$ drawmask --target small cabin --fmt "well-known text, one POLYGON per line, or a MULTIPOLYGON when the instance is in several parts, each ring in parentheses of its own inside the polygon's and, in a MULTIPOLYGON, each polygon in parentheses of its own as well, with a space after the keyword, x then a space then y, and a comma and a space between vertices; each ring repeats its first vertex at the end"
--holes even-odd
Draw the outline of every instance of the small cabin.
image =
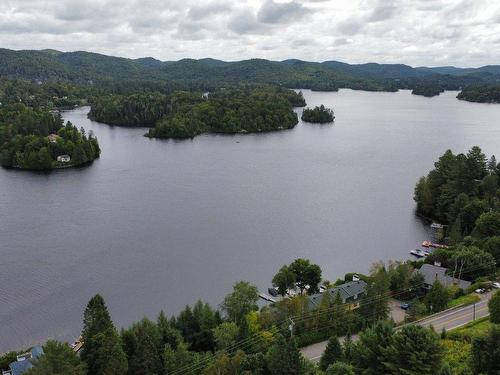
POLYGON ((54 143, 58 142, 57 141, 57 135, 52 133, 53 134, 49 134, 47 137, 49 141, 49 142, 54 143))
POLYGON ((61 155, 57 156, 57 161, 60 162, 65 163, 70 162, 71 159, 69 155, 61 155))

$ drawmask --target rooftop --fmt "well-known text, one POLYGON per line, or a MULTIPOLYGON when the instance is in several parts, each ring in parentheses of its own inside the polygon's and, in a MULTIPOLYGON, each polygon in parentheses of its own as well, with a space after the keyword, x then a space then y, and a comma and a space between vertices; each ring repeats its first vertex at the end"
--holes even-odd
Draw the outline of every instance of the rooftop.
POLYGON ((471 284, 471 282, 460 279, 456 277, 454 278, 446 274, 448 270, 447 268, 441 267, 434 265, 428 264, 424 264, 417 272, 421 273, 424 276, 425 284, 430 285, 434 283, 436 279, 440 281, 443 285, 447 286, 456 285, 463 289, 467 289, 471 284))
MULTIPOLYGON (((332 299, 338 293, 344 302, 349 299, 357 299, 360 295, 365 293, 367 285, 365 281, 361 280, 357 280, 355 281, 351 281, 328 289, 325 293, 330 293, 332 299)), ((310 296, 309 298, 310 302, 313 306, 317 306, 320 304, 323 294, 318 293, 310 296)))

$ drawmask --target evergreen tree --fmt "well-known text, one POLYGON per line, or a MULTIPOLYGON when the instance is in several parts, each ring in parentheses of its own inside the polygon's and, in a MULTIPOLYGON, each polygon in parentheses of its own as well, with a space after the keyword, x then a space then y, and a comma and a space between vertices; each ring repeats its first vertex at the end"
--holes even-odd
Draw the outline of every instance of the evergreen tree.
MULTIPOLYGON (((134 357, 134 375, 159 375, 163 374, 163 370, 161 360, 156 347, 151 337, 142 329, 140 329, 137 334, 137 350, 134 357)), ((131 362, 129 366, 132 366, 131 362)))
POLYGON ((415 325, 409 326, 405 326, 398 332, 394 336, 391 344, 388 348, 384 350, 384 364, 387 374, 428 375, 436 375, 442 366, 442 348, 440 344, 438 335, 432 331, 423 327, 415 325))
POLYGON ((335 363, 329 366, 326 371, 326 375, 354 375, 354 371, 351 365, 347 364, 343 362, 335 362, 335 363))
POLYGON ((173 348, 176 348, 181 336, 178 330, 174 328, 172 324, 163 311, 161 311, 158 317, 157 322, 158 331, 159 331, 161 339, 161 346, 164 347, 168 344, 173 348))
POLYGON ((359 310, 364 322, 365 326, 370 326, 379 320, 383 320, 387 318, 389 314, 389 305, 390 291, 389 289, 390 281, 387 273, 385 267, 381 266, 375 268, 371 275, 371 279, 367 287, 366 296, 361 299, 359 310))
POLYGON ((342 345, 344 358, 345 358, 346 362, 351 363, 352 359, 353 344, 352 337, 350 329, 349 329, 345 337, 342 345))
POLYGON ((471 364, 474 374, 500 374, 500 328, 494 326, 491 327, 487 336, 478 336, 473 339, 472 343, 471 364))
POLYGON ((127 358, 125 353, 123 350, 120 338, 114 328, 110 328, 105 331, 99 333, 92 338, 93 344, 98 348, 93 359, 92 367, 88 366, 89 374, 102 375, 123 375, 127 374, 128 366, 127 358))
POLYGON ((329 366, 338 361, 344 361, 343 353, 338 337, 332 336, 329 340, 325 351, 321 357, 319 367, 325 372, 329 366))
POLYGON ((500 324, 500 291, 496 291, 493 295, 488 303, 488 306, 490 314, 490 321, 495 324, 500 324))
POLYGON ((435 313, 444 310, 448 306, 449 298, 450 298, 448 290, 436 279, 433 284, 432 288, 427 294, 424 300, 426 305, 428 309, 431 313, 435 313))
POLYGON ((89 373, 99 375, 125 374, 127 370, 127 360, 121 346, 121 343, 112 322, 103 298, 98 294, 88 302, 84 315, 82 337, 84 343, 82 349, 81 358, 87 365, 89 373), (116 367, 116 372, 108 372, 109 366, 107 361, 115 361, 123 360, 123 364, 116 367), (116 358, 107 357, 107 355, 116 355, 116 358))
POLYGON ((393 326, 389 323, 385 321, 379 321, 372 327, 367 329, 361 333, 359 341, 352 346, 352 363, 355 367, 357 372, 371 374, 385 374, 385 367, 383 363, 385 360, 385 352, 390 345, 392 344, 394 332, 393 326))
POLYGON ((267 365, 271 375, 298 375, 304 373, 301 355, 293 339, 287 340, 282 336, 280 335, 277 339, 276 343, 270 348, 266 356, 267 365))
POLYGON ((35 360, 32 368, 25 373, 25 375, 86 375, 87 373, 85 365, 67 344, 51 340, 49 340, 43 347, 43 352, 42 356, 35 360))

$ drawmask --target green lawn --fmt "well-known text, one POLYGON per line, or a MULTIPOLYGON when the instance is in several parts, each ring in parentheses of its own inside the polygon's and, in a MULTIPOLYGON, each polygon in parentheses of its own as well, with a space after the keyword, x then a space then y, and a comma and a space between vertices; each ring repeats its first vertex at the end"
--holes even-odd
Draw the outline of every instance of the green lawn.
POLYGON ((469 342, 475 337, 487 334, 492 324, 489 322, 489 317, 485 317, 472 322, 471 322, 462 327, 453 330, 449 332, 448 337, 451 339, 460 339, 465 340, 469 342))
POLYGON ((455 307, 461 305, 469 305, 480 301, 480 297, 478 295, 474 294, 468 294, 470 295, 465 295, 452 300, 448 303, 448 307, 450 308, 455 307))

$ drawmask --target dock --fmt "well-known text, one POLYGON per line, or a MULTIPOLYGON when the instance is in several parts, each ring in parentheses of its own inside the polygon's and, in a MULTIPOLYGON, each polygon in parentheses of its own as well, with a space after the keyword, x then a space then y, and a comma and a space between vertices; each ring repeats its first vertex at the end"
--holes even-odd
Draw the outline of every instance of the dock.
POLYGON ((261 293, 263 292, 259 293, 259 297, 264 300, 269 302, 276 303, 276 299, 269 295, 265 293, 261 293))

